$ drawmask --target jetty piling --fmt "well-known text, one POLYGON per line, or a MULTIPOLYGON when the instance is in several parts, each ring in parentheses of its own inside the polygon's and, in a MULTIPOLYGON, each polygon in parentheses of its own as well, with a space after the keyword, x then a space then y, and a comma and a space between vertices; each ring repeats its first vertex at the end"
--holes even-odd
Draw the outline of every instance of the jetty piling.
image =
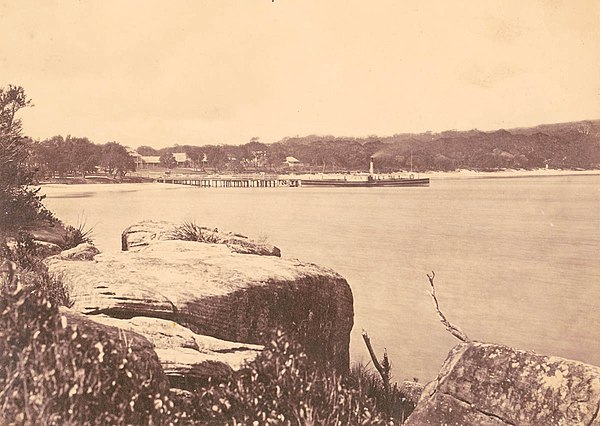
POLYGON ((181 176, 162 176, 156 180, 161 183, 178 184, 196 186, 206 188, 220 188, 224 187, 231 188, 253 188, 276 187, 293 187, 300 186, 300 180, 296 178, 282 177, 275 175, 256 176, 240 175, 234 176, 209 176, 203 177, 181 176))

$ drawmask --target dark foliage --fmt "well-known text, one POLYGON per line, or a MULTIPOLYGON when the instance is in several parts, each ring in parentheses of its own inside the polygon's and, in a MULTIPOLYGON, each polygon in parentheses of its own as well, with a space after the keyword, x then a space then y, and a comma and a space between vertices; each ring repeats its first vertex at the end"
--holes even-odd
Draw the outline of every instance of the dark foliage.
POLYGON ((87 138, 72 137, 70 135, 65 138, 61 136, 57 136, 32 144, 32 156, 38 169, 38 178, 42 179, 47 177, 73 175, 80 175, 84 177, 86 174, 93 173, 102 159, 102 147, 94 144, 87 138))
POLYGON ((389 391, 386 390, 380 376, 371 368, 363 364, 357 363, 352 366, 347 379, 350 386, 360 388, 363 395, 368 398, 374 401, 378 410, 385 413, 399 423, 403 423, 416 407, 408 400, 399 387, 397 383, 393 383, 390 387, 389 391))
MULTIPOLYGON (((6 88, 0 88, 0 233, 6 233, 39 220, 52 221, 54 216, 42 205, 43 196, 39 194, 39 189, 33 187, 35 170, 29 165, 29 149, 31 145, 31 141, 21 135, 21 121, 15 116, 20 109, 30 106, 30 102, 27 98, 23 88, 11 85, 6 88)), ((1 240, 6 235, 0 235, 1 240)))
POLYGON ((162 419, 170 414, 168 396, 154 394, 153 378, 145 366, 129 348, 126 341, 107 339, 101 331, 81 333, 76 326, 68 324, 66 318, 44 297, 34 292, 21 291, 17 296, 4 296, 0 301, 0 404, 4 421, 17 423, 53 425, 74 424, 163 424, 162 419))
POLYGON ((167 168, 171 169, 175 167, 176 166, 176 162, 174 157, 173 156, 171 151, 165 151, 167 152, 163 152, 160 156, 160 162, 161 166, 167 168))
POLYGON ((216 424, 253 424, 316 425, 356 424, 371 425, 398 424, 409 414, 412 407, 399 401, 393 417, 389 418, 378 406, 376 399, 382 397, 383 391, 381 384, 365 370, 361 370, 360 374, 340 375, 333 370, 310 359, 299 345, 278 331, 271 343, 257 359, 239 372, 228 382, 209 385, 195 391, 184 409, 190 418, 216 424))
POLYGON ((102 149, 100 165, 103 166, 108 173, 122 179, 128 171, 132 171, 135 170, 135 164, 133 158, 128 153, 126 148, 116 142, 109 142, 102 146, 102 149))
POLYGON ((30 290, 42 295, 54 305, 71 307, 72 303, 68 289, 60 279, 49 274, 47 266, 43 261, 42 254, 39 248, 34 241, 31 235, 26 232, 19 231, 13 241, 9 244, 5 242, 0 243, 0 263, 4 259, 14 262, 18 267, 21 275, 23 279, 21 284, 26 286, 30 290))
POLYGON ((262 144, 255 138, 243 145, 195 146, 184 145, 155 150, 156 155, 163 155, 169 152, 187 152, 195 166, 217 170, 241 171, 245 170, 284 171, 289 168, 284 163, 287 156, 296 157, 302 164, 293 169, 297 170, 319 172, 368 171, 369 157, 375 156, 375 167, 377 172, 386 172, 402 170, 427 171, 439 170, 444 171, 460 169, 484 170, 549 168, 562 169, 590 169, 600 167, 600 120, 539 126, 534 128, 503 130, 484 132, 475 129, 468 131, 447 131, 439 133, 401 134, 385 137, 354 138, 312 135, 303 137, 290 137, 269 145, 262 144))
POLYGON ((121 179, 130 171, 135 170, 135 163, 125 147, 116 142, 109 142, 103 145, 95 144, 85 137, 56 136, 31 144, 32 163, 37 167, 37 178, 41 180, 46 178, 72 176, 84 176, 96 172, 98 168, 102 168, 109 175, 115 178, 121 179))

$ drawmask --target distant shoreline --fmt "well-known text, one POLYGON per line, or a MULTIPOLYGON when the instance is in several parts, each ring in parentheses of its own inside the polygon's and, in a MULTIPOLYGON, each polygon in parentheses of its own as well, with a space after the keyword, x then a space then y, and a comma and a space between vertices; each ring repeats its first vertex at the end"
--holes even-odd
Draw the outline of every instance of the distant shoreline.
POLYGON ((545 177, 576 176, 581 176, 600 175, 600 170, 567 170, 545 169, 539 169, 535 170, 509 170, 485 172, 469 170, 464 170, 445 172, 428 172, 421 174, 433 179, 448 180, 471 179, 487 179, 510 178, 545 177))
POLYGON ((121 180, 116 180, 106 176, 89 176, 85 177, 73 177, 55 178, 48 180, 40 181, 37 185, 63 184, 67 185, 86 184, 98 184, 102 185, 107 184, 140 183, 153 182, 153 179, 136 176, 126 176, 121 180))
MULTIPOLYGON (((600 176, 600 170, 568 170, 546 169, 539 169, 535 170, 517 170, 485 171, 463 170, 443 172, 444 171, 435 171, 419 173, 409 173, 417 177, 427 177, 436 180, 490 179, 522 178, 535 177, 585 176, 600 176)), ((64 184, 65 185, 92 184, 96 185, 138 183, 151 183, 156 181, 155 178, 132 175, 126 177, 119 181, 107 177, 93 176, 84 178, 78 177, 56 178, 56 179, 39 182, 38 185, 64 184)), ((348 174, 340 173, 318 174, 324 176, 342 178, 348 174)), ((292 175, 289 176, 295 176, 300 178, 308 175, 292 175)))

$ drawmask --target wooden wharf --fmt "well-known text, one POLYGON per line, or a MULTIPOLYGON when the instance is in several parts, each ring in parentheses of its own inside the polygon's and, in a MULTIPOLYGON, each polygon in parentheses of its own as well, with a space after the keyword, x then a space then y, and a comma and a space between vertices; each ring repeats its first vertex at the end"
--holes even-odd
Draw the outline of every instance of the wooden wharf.
POLYGON ((178 184, 195 186, 209 188, 215 187, 216 188, 254 188, 277 187, 295 187, 300 186, 300 180, 296 178, 292 178, 275 175, 180 175, 170 176, 166 175, 157 178, 157 182, 161 183, 178 184))

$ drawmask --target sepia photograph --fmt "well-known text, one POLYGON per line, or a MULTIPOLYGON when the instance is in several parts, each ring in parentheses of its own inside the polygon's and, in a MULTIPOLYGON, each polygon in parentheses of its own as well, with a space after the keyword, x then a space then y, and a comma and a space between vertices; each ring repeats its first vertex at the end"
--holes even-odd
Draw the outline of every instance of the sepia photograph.
POLYGON ((166 425, 331 426, 375 425, 600 426, 600 2, 596 0, 460 1, 260 0, 103 0, 0 0, 0 425, 166 425))

